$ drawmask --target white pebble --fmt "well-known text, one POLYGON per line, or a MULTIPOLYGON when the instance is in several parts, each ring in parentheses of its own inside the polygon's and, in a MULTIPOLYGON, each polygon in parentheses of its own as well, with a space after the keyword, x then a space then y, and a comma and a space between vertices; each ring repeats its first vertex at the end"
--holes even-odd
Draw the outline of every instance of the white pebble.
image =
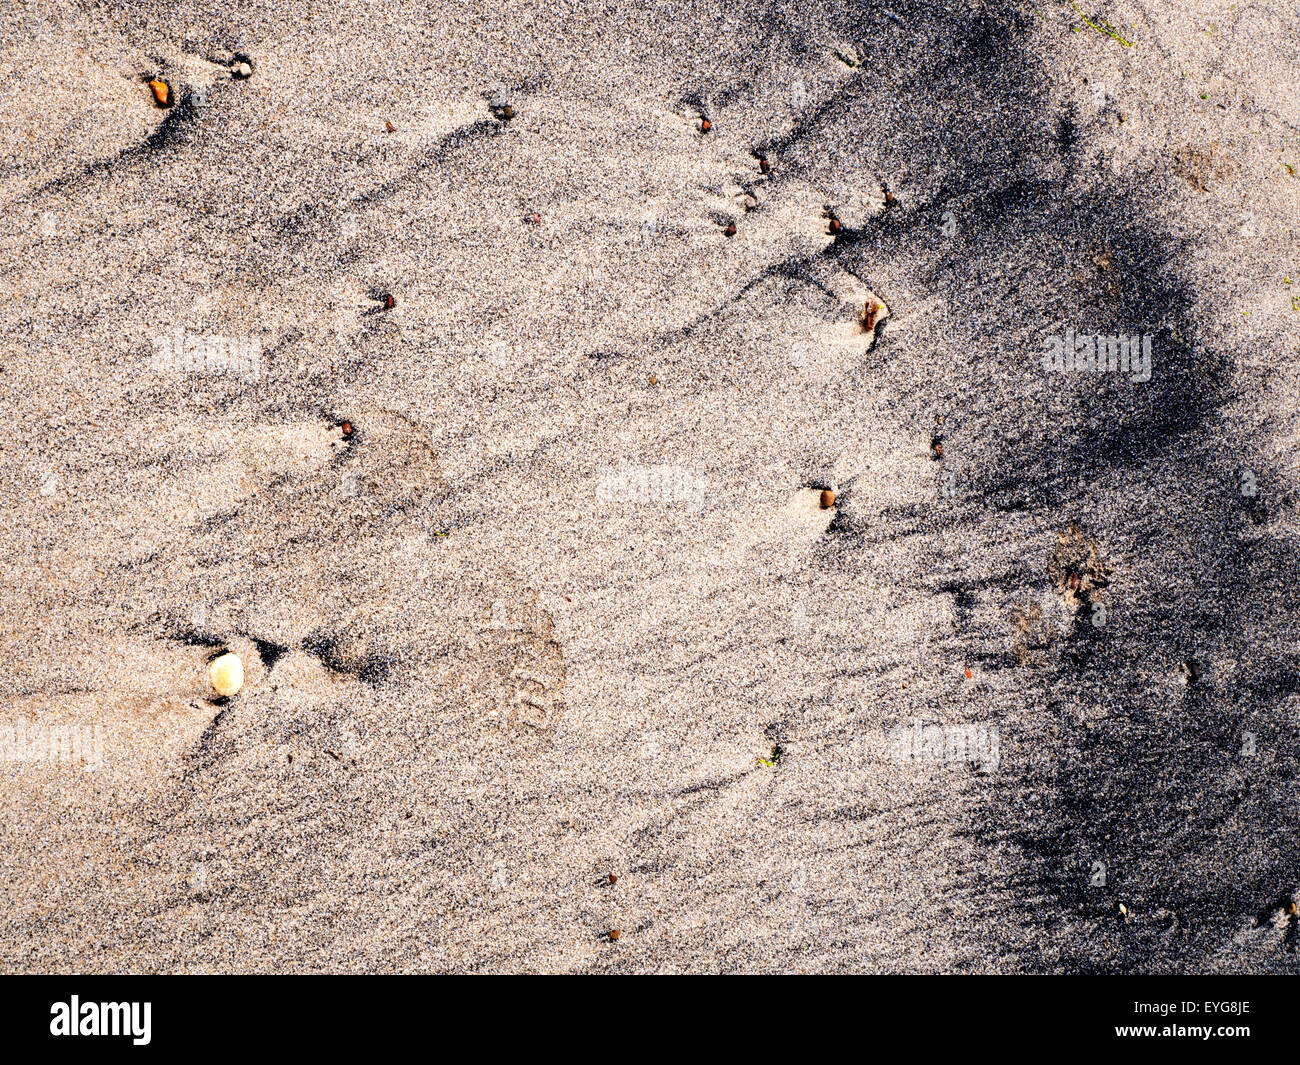
POLYGON ((241 659, 235 653, 229 652, 218 657, 209 665, 209 677, 213 687, 221 696, 233 696, 239 692, 244 682, 244 671, 241 659))

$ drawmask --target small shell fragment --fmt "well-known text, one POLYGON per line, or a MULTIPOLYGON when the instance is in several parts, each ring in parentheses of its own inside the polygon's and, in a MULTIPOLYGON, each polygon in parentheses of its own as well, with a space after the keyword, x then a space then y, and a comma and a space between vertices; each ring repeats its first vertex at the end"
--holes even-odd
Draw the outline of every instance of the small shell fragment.
POLYGON ((209 667, 209 678, 212 685, 219 695, 227 697, 237 694, 242 687, 244 680, 244 671, 241 659, 234 652, 227 652, 214 660, 209 667))

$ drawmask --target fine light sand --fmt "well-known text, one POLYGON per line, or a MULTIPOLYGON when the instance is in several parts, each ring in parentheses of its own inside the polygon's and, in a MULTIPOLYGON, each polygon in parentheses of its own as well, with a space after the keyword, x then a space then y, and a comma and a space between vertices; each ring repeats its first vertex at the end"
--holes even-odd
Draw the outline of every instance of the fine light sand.
POLYGON ((1300 12, 1294 4, 1168 0, 1071 3, 589 4, 407 3, 61 4, 20 0, 3 13, 0 388, 8 426, 0 456, 7 519, 0 530, 0 965, 15 972, 391 972, 1296 971, 1300 693, 1296 614, 1300 308, 1300 12), (1043 373, 1042 336, 1152 334, 1153 377, 1043 373), (900 757, 899 732, 931 726, 995 743, 996 759, 900 757), (219 700, 206 667, 223 650, 243 660, 243 690, 219 700), (167 354, 176 336, 248 363, 195 368, 167 354), (149 79, 167 80, 177 103, 159 109, 149 79))

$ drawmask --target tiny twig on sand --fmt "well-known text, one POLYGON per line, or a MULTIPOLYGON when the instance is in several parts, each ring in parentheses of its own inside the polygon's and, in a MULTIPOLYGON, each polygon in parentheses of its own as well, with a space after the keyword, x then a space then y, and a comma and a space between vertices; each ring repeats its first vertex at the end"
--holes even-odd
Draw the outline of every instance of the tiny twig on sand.
POLYGON ((1087 25, 1103 35, 1112 38, 1126 47, 1134 47, 1133 42, 1127 40, 1120 35, 1110 23, 1103 19, 1101 26, 1094 22, 1087 17, 1077 3, 1072 0, 1072 6, 1087 25))

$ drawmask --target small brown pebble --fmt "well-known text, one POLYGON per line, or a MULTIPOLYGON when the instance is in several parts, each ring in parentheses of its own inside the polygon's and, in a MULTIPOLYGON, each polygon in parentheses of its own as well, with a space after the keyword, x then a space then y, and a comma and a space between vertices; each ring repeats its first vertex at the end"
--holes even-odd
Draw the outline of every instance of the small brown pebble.
POLYGON ((344 437, 348 438, 352 436, 354 432, 353 424, 349 421, 346 420, 341 423, 340 428, 344 437))
POLYGON ((386 293, 382 297, 383 305, 385 309, 393 309, 395 306, 395 297, 391 294, 386 293))
POLYGON ((886 189, 884 191, 885 197, 884 201, 886 205, 892 205, 896 202, 893 194, 890 190, 886 189))
POLYGON ((387 132, 391 133, 396 131, 396 128, 391 121, 385 121, 385 127, 387 132))
POLYGON ((653 386, 658 384, 658 380, 656 375, 652 373, 647 378, 649 384, 653 386))
POLYGON ((172 106, 171 88, 167 82, 162 80, 150 80, 149 85, 157 104, 161 108, 167 108, 172 106))
POLYGON ((617 874, 611 873, 608 876, 608 882, 612 885, 616 884, 618 880, 617 874))
POLYGON ((842 228, 842 224, 838 218, 832 216, 829 220, 829 234, 838 234, 842 228))
POLYGON ((621 935, 621 931, 618 929, 613 929, 608 932, 608 938, 612 941, 617 941, 621 935))
POLYGON ((769 160, 765 157, 760 156, 758 159, 759 168, 761 173, 766 174, 770 172, 771 168, 769 160))
POLYGON ((864 330, 868 332, 873 331, 876 325, 880 306, 878 302, 872 300, 865 303, 862 322, 864 330))
POLYGON ((734 222, 727 224, 723 232, 725 236, 732 237, 736 234, 737 228, 734 222))
POLYGON ((512 105, 507 104, 499 109, 498 116, 502 119, 508 121, 515 117, 515 110, 512 105))
POLYGON ((540 214, 536 212, 534 212, 525 216, 525 221, 530 224, 535 225, 539 225, 541 221, 540 214))
POLYGON ((834 506, 837 498, 835 492, 828 489, 820 491, 820 503, 821 509, 829 509, 834 506))
POLYGON ((701 134, 707 134, 711 129, 711 123, 709 119, 705 118, 701 121, 700 130, 701 134))

